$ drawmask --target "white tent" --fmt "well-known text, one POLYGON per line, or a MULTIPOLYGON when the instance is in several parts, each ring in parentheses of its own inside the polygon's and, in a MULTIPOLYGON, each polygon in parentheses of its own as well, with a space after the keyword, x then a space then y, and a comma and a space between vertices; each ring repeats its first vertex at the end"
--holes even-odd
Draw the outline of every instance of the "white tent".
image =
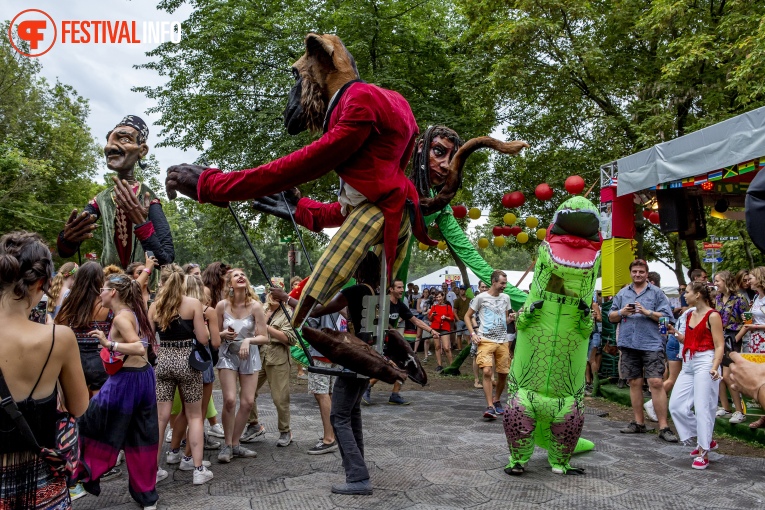
MULTIPOLYGON (((423 289, 423 285, 428 287, 435 286, 440 286, 445 280, 447 275, 459 275, 461 270, 456 266, 446 266, 440 269, 411 282, 423 289)), ((512 271, 504 270, 508 277, 508 282, 513 285, 517 285, 525 271, 512 271)), ((533 272, 529 272, 518 287, 523 290, 528 290, 533 276, 533 272)), ((471 286, 476 290, 479 279, 473 272, 468 269, 467 271, 471 286)))
MULTIPOLYGON (((661 283, 662 289, 668 296, 673 297, 678 296, 678 281, 674 272, 659 261, 648 261, 649 269, 658 273, 661 277, 661 283)), ((411 282, 423 289, 424 285, 428 287, 435 286, 439 286, 443 283, 448 275, 456 275, 460 274, 458 266, 446 266, 440 269, 411 282)), ((508 277, 508 283, 516 286, 522 290, 527 291, 534 275, 532 270, 521 280, 525 271, 514 271, 504 270, 508 277)), ((477 286, 479 279, 473 272, 468 269, 467 270, 471 285, 475 290, 477 286)), ((598 278, 596 284, 596 290, 602 290, 602 279, 598 278)), ((683 271, 686 275, 689 268, 683 267, 683 271)))

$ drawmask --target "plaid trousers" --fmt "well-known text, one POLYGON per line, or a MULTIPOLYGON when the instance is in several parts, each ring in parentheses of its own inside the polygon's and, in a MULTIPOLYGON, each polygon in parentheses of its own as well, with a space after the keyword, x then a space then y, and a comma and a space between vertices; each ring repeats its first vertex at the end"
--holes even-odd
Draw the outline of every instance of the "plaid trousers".
MULTIPOLYGON (((382 250, 384 217, 382 211, 374 204, 366 202, 353 209, 330 242, 327 248, 317 262, 307 284, 304 289, 294 315, 297 317, 307 295, 325 305, 351 278, 371 247, 375 246, 376 255, 381 256, 382 250)), ((409 216, 405 211, 398 236, 397 253, 392 273, 394 275, 405 259, 411 234, 411 228, 409 216)))

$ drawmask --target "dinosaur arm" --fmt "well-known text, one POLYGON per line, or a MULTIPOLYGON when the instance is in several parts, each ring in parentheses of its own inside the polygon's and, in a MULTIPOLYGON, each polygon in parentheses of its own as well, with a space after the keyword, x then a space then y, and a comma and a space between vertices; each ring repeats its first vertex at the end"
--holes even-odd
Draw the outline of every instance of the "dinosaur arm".
MULTIPOLYGON (((449 245, 468 268, 483 282, 490 284, 491 279, 491 275, 494 270, 481 256, 470 241, 452 214, 444 211, 435 218, 440 231, 449 245)), ((526 293, 509 283, 504 291, 510 297, 513 309, 518 310, 522 307, 527 297, 526 293)))

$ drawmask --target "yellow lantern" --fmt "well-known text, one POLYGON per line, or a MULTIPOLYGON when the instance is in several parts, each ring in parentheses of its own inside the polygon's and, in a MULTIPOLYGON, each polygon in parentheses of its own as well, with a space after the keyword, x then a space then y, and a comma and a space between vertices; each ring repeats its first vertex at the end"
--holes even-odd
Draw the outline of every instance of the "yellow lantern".
POLYGON ((479 248, 484 249, 488 247, 489 246, 489 242, 488 239, 482 237, 478 240, 478 244, 479 248))
POLYGON ((512 225, 516 223, 517 219, 516 215, 512 213, 509 212, 504 215, 503 220, 506 225, 512 225))
POLYGON ((520 232, 516 237, 517 241, 522 244, 524 244, 528 242, 529 238, 528 234, 525 232, 520 232))
POLYGON ((444 240, 440 240, 442 241, 439 241, 437 246, 439 250, 446 250, 447 248, 447 244, 444 240))
POLYGON ((503 247, 505 244, 505 238, 501 236, 494 237, 493 244, 497 247, 503 247))
POLYGON ((474 207, 469 210, 468 215, 471 219, 476 220, 480 218, 481 216, 481 212, 479 208, 475 207, 474 207))
POLYGON ((429 249, 429 247, 428 245, 421 242, 420 241, 418 245, 420 250, 425 251, 429 249))
POLYGON ((544 240, 544 239, 546 236, 546 229, 543 229, 541 228, 536 231, 536 236, 538 240, 544 240))
POLYGON ((539 220, 535 217, 528 217, 525 222, 527 227, 532 228, 536 228, 539 224, 539 220))

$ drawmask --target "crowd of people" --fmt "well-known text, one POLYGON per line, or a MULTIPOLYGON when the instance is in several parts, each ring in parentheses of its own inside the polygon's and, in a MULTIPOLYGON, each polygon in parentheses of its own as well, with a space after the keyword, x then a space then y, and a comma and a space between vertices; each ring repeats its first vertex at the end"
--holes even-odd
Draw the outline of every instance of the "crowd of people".
MULTIPOLYGON (((645 418, 658 423, 660 439, 670 442, 695 440, 696 448, 691 452, 693 469, 706 469, 709 464, 708 452, 718 447, 713 435, 716 418, 728 418, 732 424, 741 424, 746 420, 740 389, 734 384, 731 358, 736 359, 738 353, 765 353, 762 341, 765 330, 765 314, 761 308, 765 301, 765 267, 742 270, 735 275, 728 271, 719 271, 710 282, 704 269, 694 269, 689 274, 691 284, 680 286, 678 299, 670 300, 661 289, 659 274, 648 271, 648 263, 638 259, 631 262, 629 268, 632 282, 624 287, 611 299, 607 320, 616 325, 620 380, 629 385, 634 420, 620 432, 628 434, 641 434, 647 431, 645 418), (676 435, 667 424, 670 415, 677 430, 676 435), (650 398, 643 402, 646 383, 650 398)), ((595 375, 600 362, 600 341, 591 344, 589 363, 595 375)), ((765 415, 747 425, 751 428, 765 427, 765 415)))
MULTIPOLYGON (((0 349, 15 353, 0 368, 16 404, 43 448, 57 445, 53 425, 64 410, 78 420, 80 461, 68 478, 57 475, 19 436, 7 416, 0 414, 3 458, 2 499, 13 493, 15 507, 67 508, 69 500, 100 491, 99 482, 123 475, 119 466, 126 463, 130 495, 145 508, 154 508, 158 499, 156 484, 169 475, 162 464, 193 472, 193 484, 200 485, 213 480, 213 467, 203 457, 204 449, 216 449, 219 464, 256 456, 256 452, 243 445, 266 434, 256 407, 258 391, 267 381, 277 412, 280 448, 291 444, 290 411, 291 349, 299 340, 281 303, 294 307, 298 300, 277 286, 258 297, 245 272, 217 261, 203 269, 196 264, 159 264, 150 254, 124 272, 92 262, 62 265, 54 277, 50 252, 35 234, 16 232, 0 238, 0 311, 8 323, 0 349), (216 376, 224 398, 219 424, 211 394, 216 376), (161 439, 172 441, 163 459, 161 439)), ((632 282, 616 295, 601 319, 617 324, 620 377, 628 381, 635 418, 622 432, 634 434, 646 433, 644 414, 659 424, 659 438, 670 442, 696 440, 692 467, 702 470, 709 465, 708 452, 718 447, 712 433, 717 416, 741 423, 745 414, 734 367, 728 368, 724 353, 765 352, 765 268, 756 268, 737 276, 723 270, 709 283, 705 272, 696 269, 677 303, 670 302, 643 260, 634 260, 630 267, 632 282), (644 403, 644 380, 652 397, 644 403), (677 436, 668 425, 669 415, 677 428, 677 436)), ((396 279, 387 290, 390 301, 389 327, 402 330, 428 361, 431 341, 439 371, 452 359, 451 350, 472 346, 476 388, 482 388, 487 407, 482 419, 495 420, 505 412, 501 397, 512 358, 515 314, 504 289, 508 282, 505 273, 495 270, 489 283, 480 282, 478 295, 468 298, 465 286, 454 285, 423 291, 396 279)), ((323 426, 323 437, 306 453, 314 455, 341 450, 348 482, 332 488, 336 493, 371 494, 361 438, 360 403, 371 403, 374 380, 352 380, 309 372, 308 389, 316 397, 323 426)), ((358 283, 341 291, 329 302, 312 310, 309 325, 343 327, 365 338, 361 302, 379 292, 379 259, 370 251, 355 274, 358 283)), ((595 323, 590 356, 591 380, 596 374, 600 331, 595 323)), ((408 405, 397 382, 387 402, 396 405, 408 405)), ((310 353, 318 366, 336 367, 313 348, 310 353)), ((593 300, 594 318, 601 318, 599 300, 593 300)), ((748 426, 764 427, 765 417, 748 426)))

